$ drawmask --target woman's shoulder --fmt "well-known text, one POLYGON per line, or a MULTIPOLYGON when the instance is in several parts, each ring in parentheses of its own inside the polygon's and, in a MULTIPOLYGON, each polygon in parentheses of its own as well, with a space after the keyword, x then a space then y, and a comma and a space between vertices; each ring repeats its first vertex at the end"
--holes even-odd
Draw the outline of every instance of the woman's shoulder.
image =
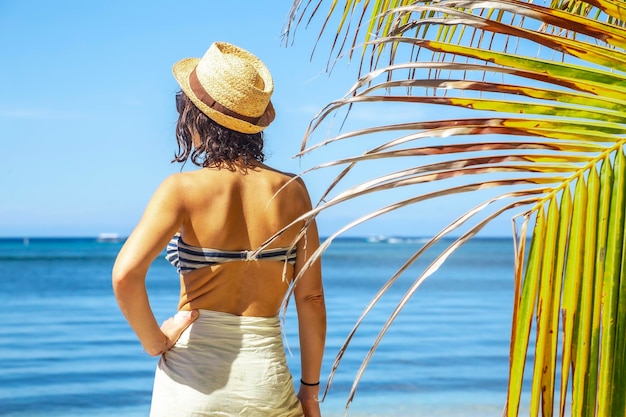
POLYGON ((273 167, 266 165, 262 165, 263 169, 283 179, 283 181, 291 183, 296 181, 300 186, 304 186, 304 182, 301 177, 294 173, 283 171, 273 167))
POLYGON ((162 181, 161 186, 168 189, 173 190, 179 189, 179 188, 184 186, 193 181, 193 177, 191 172, 180 172, 178 173, 170 174, 162 181))
POLYGON ((278 181, 281 185, 281 189, 288 189, 293 192, 300 193, 308 193, 305 183, 301 176, 293 173, 277 170, 273 168, 269 168, 276 176, 278 181))
POLYGON ((187 193, 194 188, 194 184, 198 181, 194 177, 193 172, 180 172, 178 173, 170 174, 164 178, 158 188, 157 192, 175 198, 179 198, 187 193))
POLYGON ((192 186, 195 184, 202 185, 209 180, 213 180, 214 183, 217 175, 219 177, 219 171, 199 169, 199 170, 180 172, 171 174, 164 179, 163 184, 169 184, 174 187, 180 187, 187 188, 192 186))

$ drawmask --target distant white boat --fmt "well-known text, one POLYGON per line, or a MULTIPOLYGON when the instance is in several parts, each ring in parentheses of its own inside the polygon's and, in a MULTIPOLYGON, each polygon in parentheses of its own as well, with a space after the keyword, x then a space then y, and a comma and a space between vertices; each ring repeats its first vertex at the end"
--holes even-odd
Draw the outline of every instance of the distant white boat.
POLYGON ((376 236, 371 236, 367 238, 367 241, 371 243, 386 243, 390 244, 411 243, 424 243, 428 241, 428 238, 415 238, 397 237, 381 235, 376 236))
POLYGON ((377 235, 379 236, 372 236, 368 237, 367 241, 371 243, 373 243, 386 242, 388 238, 386 236, 382 235, 377 235))
POLYGON ((371 236, 366 240, 371 243, 403 243, 403 238, 384 236, 386 235, 379 235, 377 236, 371 236))
POLYGON ((115 233, 102 233, 98 235, 97 241, 100 242, 106 242, 117 243, 122 241, 123 240, 121 236, 119 234, 115 233))

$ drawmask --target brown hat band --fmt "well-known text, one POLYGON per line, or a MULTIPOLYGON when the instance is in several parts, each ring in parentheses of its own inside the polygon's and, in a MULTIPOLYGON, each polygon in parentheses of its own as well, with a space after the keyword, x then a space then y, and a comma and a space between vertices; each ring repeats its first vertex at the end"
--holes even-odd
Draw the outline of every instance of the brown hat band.
POLYGON ((190 87, 197 98, 209 107, 221 113, 234 118, 248 122, 252 124, 257 124, 260 119, 261 119, 262 115, 258 117, 252 117, 239 114, 227 108, 212 98, 208 92, 204 89, 197 76, 195 67, 194 70, 190 73, 189 78, 190 87))

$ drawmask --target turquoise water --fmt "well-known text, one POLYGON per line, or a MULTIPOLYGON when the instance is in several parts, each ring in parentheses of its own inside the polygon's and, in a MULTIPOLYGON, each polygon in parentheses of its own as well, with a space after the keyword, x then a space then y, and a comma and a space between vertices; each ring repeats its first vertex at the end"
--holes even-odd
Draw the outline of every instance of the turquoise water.
MULTIPOLYGON (((0 341, 0 415, 16 417, 35 416, 147 416, 156 359, 145 354, 118 310, 111 290, 110 271, 120 243, 100 243, 93 239, 31 239, 27 241, 20 239, 0 239, 0 341)), ((472 241, 460 249, 411 298, 381 342, 364 374, 349 410, 348 416, 499 416, 505 403, 513 279, 513 248, 510 239, 482 239, 472 241)), ((328 311, 328 336, 323 375, 327 377, 340 347, 360 314, 379 288, 424 241, 418 239, 376 242, 353 238, 335 241, 322 259, 328 311)), ((345 353, 322 406, 324 417, 342 416, 355 375, 383 324, 409 286, 436 254, 436 249, 404 274, 366 318, 345 353)), ((176 311, 178 282, 174 269, 160 257, 150 270, 147 281, 153 307, 158 319, 163 320, 176 311)), ((290 308, 285 324, 289 363, 294 375, 300 377, 295 313, 290 308)))

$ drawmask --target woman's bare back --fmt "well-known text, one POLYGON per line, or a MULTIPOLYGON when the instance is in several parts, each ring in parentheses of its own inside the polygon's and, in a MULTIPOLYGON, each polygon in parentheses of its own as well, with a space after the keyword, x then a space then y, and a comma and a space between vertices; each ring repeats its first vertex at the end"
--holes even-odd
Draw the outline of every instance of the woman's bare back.
MULTIPOLYGON (((246 170, 206 169, 178 174, 185 213, 182 220, 181 235, 187 245, 220 250, 254 250, 310 208, 310 202, 305 188, 300 181, 292 180, 291 176, 259 164, 246 170)), ((181 290, 179 310, 206 309, 248 316, 273 316, 277 315, 295 268, 285 262, 260 260, 252 261, 243 260, 209 266, 181 275, 181 290)), ((291 228, 271 243, 270 247, 289 247, 296 237, 301 224, 291 228)))

